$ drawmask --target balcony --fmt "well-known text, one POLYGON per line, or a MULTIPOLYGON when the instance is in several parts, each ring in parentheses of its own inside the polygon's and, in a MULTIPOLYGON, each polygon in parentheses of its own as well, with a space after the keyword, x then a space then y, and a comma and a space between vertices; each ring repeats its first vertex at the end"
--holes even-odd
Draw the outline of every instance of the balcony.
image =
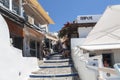
POLYGON ((22 0, 0 0, 0 6, 1 6, 10 11, 14 13, 15 14, 22 16, 23 12, 22 14, 22 8, 21 3, 22 5, 22 0))
POLYGON ((9 8, 9 0, 0 0, 0 6, 5 6, 3 7, 9 8))
POLYGON ((43 28, 35 24, 33 26, 38 30, 42 32, 42 33, 46 33, 46 30, 43 28))
POLYGON ((20 12, 19 7, 14 1, 13 3, 12 12, 14 12, 16 14, 20 15, 20 12))

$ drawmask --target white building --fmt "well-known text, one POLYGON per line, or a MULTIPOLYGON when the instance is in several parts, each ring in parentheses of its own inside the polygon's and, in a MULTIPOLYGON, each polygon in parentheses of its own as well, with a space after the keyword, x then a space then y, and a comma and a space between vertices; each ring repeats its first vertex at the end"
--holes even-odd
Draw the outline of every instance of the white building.
MULTIPOLYGON (((84 40, 82 39, 79 39, 78 45, 74 45, 74 47, 72 47, 72 53, 76 69, 78 70, 80 76, 82 76, 81 79, 82 80, 89 80, 87 79, 95 80, 120 80, 119 74, 120 75, 119 69, 120 67, 113 69, 113 65, 117 63, 120 63, 120 32, 120 21, 119 23, 120 17, 120 5, 115 5, 111 6, 108 6, 103 15, 100 19, 95 26, 84 40), (90 60, 92 60, 94 64, 90 65, 89 64, 90 60), (99 62, 98 63, 98 65, 95 64, 95 61, 99 62), (80 48, 75 48, 78 47, 80 48), (90 57, 93 56, 95 57, 90 57), (86 76, 87 74, 87 78, 86 76), (82 41, 83 40, 83 43, 82 41), (97 56, 99 57, 96 57, 97 56), (91 78, 92 76, 92 79, 91 78)), ((74 42, 74 40, 71 41, 74 42)))
POLYGON ((119 24, 120 17, 119 12, 120 14, 120 6, 118 5, 114 5, 116 6, 110 6, 108 7, 99 21, 95 26, 91 32, 90 32, 85 41, 83 44, 83 47, 82 48, 86 50, 90 50, 91 51, 96 55, 102 54, 103 56, 103 60, 107 58, 108 61, 111 67, 116 63, 119 63, 120 61, 120 59, 118 58, 120 55, 119 53, 120 49, 120 44, 119 46, 120 42, 119 44, 120 40, 120 36, 119 32, 120 28, 120 22, 119 24))
POLYGON ((42 25, 47 24, 54 23, 52 20, 47 14, 37 0, 0 0, 0 38, 1 36, 0 41, 1 45, 0 46, 0 76, 0 80, 27 80, 32 72, 39 69, 38 61, 37 59, 37 55, 41 54, 41 58, 42 56, 42 44, 42 40, 43 40, 45 36, 42 32, 39 25, 37 24, 41 24, 42 25), (10 42, 11 40, 12 44, 10 42))
MULTIPOLYGON (((76 17, 78 18, 75 20, 75 23, 83 24, 96 23, 97 23, 101 16, 102 15, 81 15, 76 17)), ((89 27, 85 26, 78 27, 79 38, 86 38, 88 34, 93 28, 95 26, 90 25, 92 26, 87 26, 89 27)))
MULTIPOLYGON (((78 41, 79 42, 80 41, 81 42, 80 40, 80 38, 82 38, 82 44, 84 40, 83 38, 86 38, 88 36, 89 32, 93 29, 94 25, 98 22, 101 16, 101 15, 80 15, 80 16, 77 16, 77 18, 76 17, 75 24, 78 24, 77 32, 79 36, 78 38, 71 38, 72 41, 71 41, 71 48, 74 47, 79 44, 79 43, 76 43, 78 41), (75 40, 75 41, 74 41, 75 40), (74 46, 73 46, 74 45, 74 46)), ((80 43, 81 44, 81 43, 80 43)))

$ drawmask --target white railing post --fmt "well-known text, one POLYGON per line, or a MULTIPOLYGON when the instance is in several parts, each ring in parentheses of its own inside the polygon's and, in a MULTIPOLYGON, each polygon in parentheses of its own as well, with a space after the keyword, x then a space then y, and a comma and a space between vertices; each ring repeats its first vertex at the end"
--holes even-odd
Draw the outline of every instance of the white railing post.
MULTIPOLYGON (((103 67, 102 56, 101 54, 100 59, 98 59, 98 63, 99 63, 98 67, 101 68, 103 67)), ((103 72, 101 71, 99 71, 99 78, 103 78, 103 72)))
POLYGON ((9 0, 9 10, 12 11, 12 0, 9 0))

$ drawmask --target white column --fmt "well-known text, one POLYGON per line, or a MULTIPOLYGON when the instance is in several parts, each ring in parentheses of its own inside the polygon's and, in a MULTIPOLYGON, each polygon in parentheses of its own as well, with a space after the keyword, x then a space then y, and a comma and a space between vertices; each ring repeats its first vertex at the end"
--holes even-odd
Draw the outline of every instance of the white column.
POLYGON ((46 32, 49 32, 48 25, 46 25, 46 32))
POLYGON ((22 0, 19 0, 19 8, 20 16, 23 17, 23 11, 22 0))
POLYGON ((28 53, 28 45, 26 37, 24 37, 23 42, 23 53, 25 57, 29 56, 27 55, 28 53))
POLYGON ((9 10, 13 11, 12 10, 12 0, 9 0, 9 10))

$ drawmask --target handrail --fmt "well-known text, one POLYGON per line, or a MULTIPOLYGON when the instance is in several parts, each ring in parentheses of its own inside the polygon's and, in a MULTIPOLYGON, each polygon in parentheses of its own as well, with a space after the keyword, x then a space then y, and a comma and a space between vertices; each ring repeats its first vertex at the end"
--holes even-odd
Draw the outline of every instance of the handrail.
POLYGON ((103 57, 100 55, 96 56, 95 56, 88 58, 91 59, 98 59, 103 57))
POLYGON ((100 71, 106 72, 111 74, 118 75, 116 71, 114 69, 110 68, 107 68, 103 67, 105 68, 98 68, 99 72, 100 71))

